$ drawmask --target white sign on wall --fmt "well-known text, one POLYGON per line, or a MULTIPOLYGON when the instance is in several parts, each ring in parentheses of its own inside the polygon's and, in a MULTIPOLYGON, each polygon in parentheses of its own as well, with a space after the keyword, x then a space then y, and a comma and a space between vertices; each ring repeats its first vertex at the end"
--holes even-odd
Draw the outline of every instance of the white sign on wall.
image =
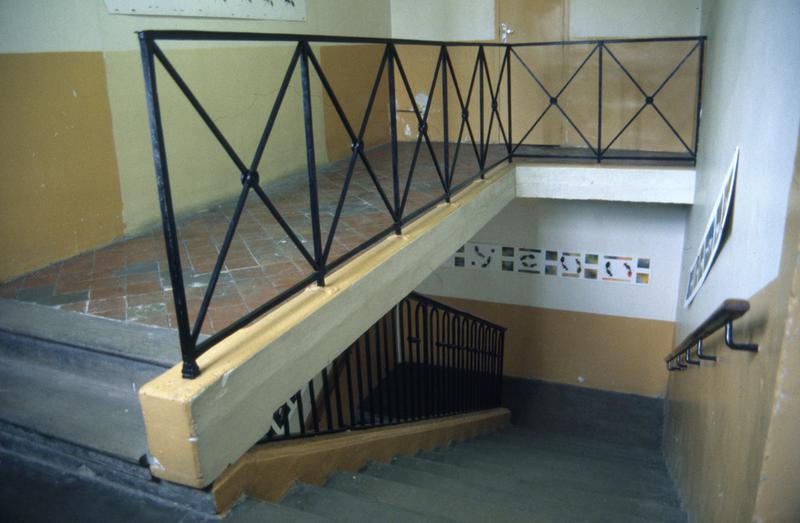
POLYGON ((124 14, 185 17, 201 17, 274 20, 297 21, 306 21, 306 0, 105 0, 108 12, 112 14, 124 14))
POLYGON ((734 194, 736 175, 738 168, 739 149, 737 147, 732 161, 726 174, 723 185, 711 213, 699 248, 689 273, 684 303, 684 307, 688 307, 692 302, 702 286, 718 253, 724 233, 729 226, 729 221, 728 217, 734 194))

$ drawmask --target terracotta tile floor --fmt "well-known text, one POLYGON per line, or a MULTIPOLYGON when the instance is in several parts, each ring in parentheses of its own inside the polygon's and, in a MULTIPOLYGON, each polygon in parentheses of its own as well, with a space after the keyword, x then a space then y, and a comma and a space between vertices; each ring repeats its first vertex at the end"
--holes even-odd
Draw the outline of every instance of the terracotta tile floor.
MULTIPOLYGON (((11 298, 124 321, 174 328, 176 324, 163 237, 159 226, 150 231, 65 260, 1 285, 0 298, 11 298)), ((202 331, 210 335, 312 273, 308 264, 258 198, 251 193, 221 274, 202 331)), ((190 321, 194 321, 236 202, 231 201, 179 220, 178 226, 190 321)), ((391 225, 391 220, 363 164, 358 161, 328 260, 333 260, 391 225)), ((265 190, 311 253, 311 228, 306 174, 299 173, 277 182, 266 182, 265 190)), ((321 169, 318 176, 321 221, 324 243, 337 203, 347 166, 347 159, 321 169)), ((441 194, 441 187, 429 155, 423 151, 418 160, 406 209, 408 214, 441 194)), ((366 153, 390 201, 392 197, 390 149, 385 145, 366 153)), ((454 183, 477 171, 472 149, 462 146, 454 183)), ((413 149, 413 144, 400 144, 401 183, 405 178, 413 149)), ((488 162, 496 161, 502 154, 501 148, 492 148, 488 162)))

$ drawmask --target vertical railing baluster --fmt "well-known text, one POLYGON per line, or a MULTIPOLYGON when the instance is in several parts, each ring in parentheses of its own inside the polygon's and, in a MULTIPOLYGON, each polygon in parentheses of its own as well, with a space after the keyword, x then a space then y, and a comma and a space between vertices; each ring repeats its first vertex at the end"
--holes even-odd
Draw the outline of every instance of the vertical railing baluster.
POLYGON ((597 155, 597 163, 601 162, 603 157, 602 142, 602 114, 603 92, 603 58, 604 42, 600 41, 597 45, 598 49, 598 131, 597 129, 598 136, 597 147, 596 151, 597 155))
POLYGON ((367 392, 369 401, 370 421, 371 425, 375 425, 375 411, 374 394, 372 378, 372 367, 371 348, 369 339, 370 335, 370 328, 364 336, 365 357, 367 384, 367 392))
POLYGON ((512 136, 512 109, 511 86, 511 46, 507 44, 506 49, 506 57, 505 55, 506 67, 507 93, 507 146, 508 162, 512 163, 512 147, 513 143, 512 136))
POLYGON ((503 391, 503 383, 504 361, 504 347, 505 331, 500 331, 500 347, 498 385, 498 401, 497 399, 498 406, 502 405, 503 391))
POLYGON ((312 419, 312 424, 315 434, 319 434, 320 430, 318 410, 316 393, 315 392, 314 382, 313 377, 309 382, 309 402, 311 407, 312 419))
POLYGON ((284 433, 284 437, 288 438, 291 434, 290 429, 290 422, 289 418, 290 410, 288 404, 284 403, 282 407, 282 417, 284 433))
POLYGON ((413 419, 413 389, 412 372, 413 358, 411 340, 411 299, 407 297, 402 304, 400 311, 400 328, 402 344, 404 369, 403 372, 404 399, 405 403, 404 408, 405 419, 409 420, 413 419))
POLYGON ((297 405, 298 418, 299 430, 301 435, 304 436, 306 433, 305 417, 303 401, 302 394, 302 390, 295 395, 295 401, 297 405))
POLYGON ((443 125, 443 144, 444 166, 445 190, 445 201, 450 204, 452 180, 450 165, 449 144, 448 97, 448 82, 447 53, 446 48, 443 44, 440 49, 440 53, 439 57, 442 73, 442 103, 443 125))
POLYGON ((698 76, 697 84, 698 84, 696 97, 697 103, 695 122, 695 132, 693 148, 693 159, 696 165, 699 142, 699 138, 700 122, 702 110, 703 69, 704 65, 704 54, 705 38, 701 38, 699 44, 699 53, 698 76))
POLYGON ((316 276, 317 282, 320 287, 325 285, 324 253, 322 247, 316 165, 310 86, 308 59, 309 51, 309 45, 307 41, 301 41, 301 74, 302 94, 308 175, 310 206, 316 276))
POLYGON ((402 235, 401 195, 400 192, 399 169, 399 158, 397 128, 397 107, 395 77, 395 62, 396 50, 393 44, 387 44, 388 64, 388 73, 387 71, 390 121, 390 137, 391 153, 393 194, 394 210, 396 218, 395 223, 395 234, 402 235))
POLYGON ((342 404, 341 391, 340 380, 341 382, 339 371, 336 358, 335 360, 334 358, 332 366, 334 383, 334 390, 337 412, 337 416, 338 428, 340 429, 344 427, 344 418, 342 408, 342 404))
POLYGON ((330 397, 330 389, 327 368, 326 366, 322 371, 323 398, 325 411, 326 411, 326 421, 327 425, 326 430, 329 431, 333 430, 333 420, 331 404, 330 397))
POLYGON ((415 313, 415 327, 417 370, 417 374, 415 382, 415 388, 417 392, 417 401, 416 410, 418 419, 423 418, 425 413, 424 404, 424 386, 426 382, 426 373, 424 347, 424 339, 425 335, 424 328, 424 320, 426 309, 423 303, 418 302, 415 313))
POLYGON ((384 405, 383 401, 384 383, 382 376, 381 339, 381 329, 380 320, 373 325, 375 336, 375 344, 376 380, 376 389, 378 409, 378 417, 380 424, 384 424, 384 405))
POLYGON ((191 380, 200 374, 195 355, 195 344, 192 340, 180 256, 180 246, 172 199, 158 93, 154 57, 154 41, 148 33, 140 31, 139 36, 151 141, 160 207, 162 218, 162 225, 177 323, 182 363, 182 376, 191 380))
POLYGON ((352 369, 353 345, 351 345, 346 352, 346 366, 347 388, 348 394, 349 416, 349 425, 351 428, 356 425, 355 414, 355 410, 352 375, 352 369))
POLYGON ((484 125, 485 127, 484 121, 485 117, 484 112, 484 107, 485 103, 484 96, 484 79, 485 57, 483 46, 479 46, 478 58, 479 62, 479 108, 480 146, 479 165, 481 172, 481 178, 484 178, 485 161, 486 159, 485 140, 488 141, 488 137, 483 136, 485 132, 484 125))
POLYGON ((356 364, 358 404, 360 423, 361 426, 365 425, 364 403, 363 386, 363 377, 361 359, 361 345, 360 340, 356 340, 354 347, 356 364))
POLYGON ((394 396, 393 391, 394 383, 391 378, 391 369, 390 358, 391 350, 389 332, 389 317, 390 313, 385 314, 382 319, 383 325, 383 359, 385 371, 385 376, 384 380, 386 392, 386 410, 389 423, 391 423, 394 417, 393 412, 393 398, 394 396))

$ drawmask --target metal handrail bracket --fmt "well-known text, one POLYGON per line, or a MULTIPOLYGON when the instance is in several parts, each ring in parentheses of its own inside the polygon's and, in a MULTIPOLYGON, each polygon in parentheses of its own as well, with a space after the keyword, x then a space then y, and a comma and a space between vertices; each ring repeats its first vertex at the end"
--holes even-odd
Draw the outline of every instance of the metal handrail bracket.
POLYGON ((718 356, 705 354, 703 341, 721 328, 725 329, 724 339, 726 346, 733 350, 753 352, 758 352, 759 345, 754 343, 742 343, 734 341, 733 322, 749 311, 750 306, 748 301, 737 299, 728 299, 723 302, 707 319, 690 334, 665 358, 668 371, 682 370, 688 368, 688 364, 700 366, 701 361, 718 361, 718 356), (696 349, 697 360, 692 360, 692 349, 696 349))

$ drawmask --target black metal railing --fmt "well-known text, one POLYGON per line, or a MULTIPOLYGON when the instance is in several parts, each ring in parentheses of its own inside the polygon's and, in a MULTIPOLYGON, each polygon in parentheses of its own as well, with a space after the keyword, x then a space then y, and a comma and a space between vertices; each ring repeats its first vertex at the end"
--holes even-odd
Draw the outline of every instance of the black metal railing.
POLYGON ((437 204, 450 201, 452 195, 499 164, 519 158, 564 158, 597 162, 626 159, 694 162, 697 157, 704 37, 574 41, 518 44, 448 42, 273 34, 184 31, 147 31, 139 33, 151 137, 167 255, 185 378, 198 376, 197 356, 310 284, 324 285, 328 273, 388 235, 402 233, 403 226, 437 204), (188 308, 163 127, 157 77, 157 63, 186 98, 232 163, 231 181, 242 186, 200 304, 192 321, 188 308), (288 42, 295 45, 274 103, 266 115, 251 162, 245 163, 158 43, 172 41, 262 43, 288 42), (250 197, 262 203, 310 273, 205 339, 200 336, 228 253, 235 238, 244 207, 250 197), (264 157, 268 141, 275 132, 277 116, 296 74, 299 78, 305 148, 308 231, 299 232, 280 209, 264 182, 274 169, 264 157), (337 93, 311 45, 352 44, 381 46, 382 54, 361 121, 355 126, 341 104, 343 92, 337 93), (322 182, 315 149, 312 82, 332 106, 338 122, 343 126, 351 151, 339 193, 330 216, 321 217, 319 187, 322 182), (388 224, 356 246, 334 256, 336 235, 357 163, 364 167, 380 213, 388 219, 388 224), (390 174, 381 178, 364 139, 383 77, 388 91, 390 174), (649 85, 620 58, 623 46, 655 46, 659 49, 678 45, 680 58, 660 75, 661 81, 649 85), (648 107, 664 123, 678 146, 677 152, 619 146, 648 107), (417 103, 401 49, 420 46, 434 50, 434 65, 425 103, 417 103), (673 125, 659 101, 679 73, 685 75, 691 61, 696 62, 680 104, 669 98, 670 111, 681 110, 683 125, 673 125), (565 52, 586 49, 576 69, 567 75, 566 65, 541 67, 533 53, 553 48, 565 52), (425 192, 415 185, 422 150, 428 154, 437 185, 425 192), (591 95, 577 94, 579 100, 596 100, 596 106, 574 112, 570 98, 579 82, 591 95), (398 136, 398 113, 409 114, 417 135, 409 138, 398 136), (614 73, 624 78, 633 94, 603 87, 614 73), (413 151, 401 167, 400 143, 407 139, 413 151), (536 133, 549 125, 547 143, 537 144, 536 133), (525 132, 518 136, 511 125, 525 120, 525 132), (544 123, 554 113, 564 128, 544 123), (576 147, 565 136, 573 132, 580 138, 576 147), (542 98, 543 110, 533 107, 536 98, 542 98), (408 107, 398 108, 398 101, 408 98, 408 107), (608 124, 611 113, 619 122, 608 124), (408 206, 412 199, 418 202, 415 209, 408 206), (584 78, 593 69, 596 77, 584 78))
POLYGON ((758 352, 758 344, 736 342, 733 338, 733 321, 744 315, 751 308, 747 300, 729 299, 723 302, 708 318, 683 340, 665 359, 668 371, 683 371, 692 365, 699 366, 703 360, 717 362, 719 357, 704 352, 703 341, 721 328, 725 329, 724 341, 726 346, 732 350, 758 352), (692 350, 696 353, 697 359, 692 359, 692 350))
POLYGON ((271 428, 262 441, 270 441, 403 423, 498 407, 501 402, 502 372, 505 328, 421 295, 413 293, 380 319, 347 349, 287 400, 273 415, 271 428))

